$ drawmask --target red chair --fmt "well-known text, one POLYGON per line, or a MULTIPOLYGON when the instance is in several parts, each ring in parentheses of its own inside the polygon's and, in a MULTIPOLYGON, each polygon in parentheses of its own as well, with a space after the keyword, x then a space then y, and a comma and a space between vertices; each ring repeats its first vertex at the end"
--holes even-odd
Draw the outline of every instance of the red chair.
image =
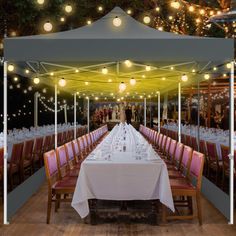
POLYGON ((60 201, 66 202, 70 202, 71 204, 72 199, 69 199, 65 197, 67 196, 74 193, 75 188, 77 179, 72 177, 70 179, 69 177, 63 178, 59 175, 57 159, 56 154, 54 150, 52 150, 44 154, 44 156, 45 170, 48 183, 48 200, 47 213, 47 217, 46 221, 49 225, 50 221, 52 202, 55 202, 55 210, 56 212, 60 205, 60 201), (60 197, 64 194, 64 198, 60 197))
POLYGON ((0 178, 1 184, 0 185, 2 190, 3 185, 3 181, 2 183, 3 177, 3 172, 4 158, 4 148, 0 148, 0 178))
POLYGON ((168 151, 168 155, 167 156, 171 163, 173 164, 174 157, 176 148, 177 141, 173 139, 171 139, 170 146, 168 151))
POLYGON ((75 157, 75 159, 77 166, 79 163, 80 165, 83 159, 82 158, 82 157, 78 143, 78 142, 77 140, 73 140, 72 143, 73 148, 75 157))
POLYGON ((33 150, 33 171, 37 170, 36 169, 36 168, 37 163, 40 168, 43 164, 43 157, 42 153, 43 141, 43 137, 38 137, 40 138, 36 138, 33 150))
POLYGON ((22 157, 20 163, 20 169, 22 177, 23 182, 27 173, 32 176, 33 170, 33 153, 34 139, 30 140, 28 140, 24 142, 22 157))
POLYGON ((192 136, 186 135, 185 138, 185 144, 190 147, 192 146, 191 137, 192 136))
POLYGON ((22 142, 23 143, 13 144, 11 157, 9 162, 8 165, 8 173, 10 189, 11 190, 13 189, 14 181, 14 175, 18 175, 18 179, 20 184, 22 181, 22 177, 20 171, 20 162, 22 158, 22 155, 24 143, 22 142))
MULTIPOLYGON (((192 136, 191 139, 191 147, 194 149, 192 150, 198 151, 198 145, 196 137, 192 136)), ((200 150, 200 149, 199 148, 199 150, 200 150)))
POLYGON ((178 142, 176 145, 176 148, 174 157, 173 162, 175 164, 167 165, 167 167, 170 171, 171 169, 178 170, 180 166, 182 160, 182 156, 184 147, 184 144, 178 142))
POLYGON ((43 153, 44 153, 50 150, 51 146, 50 147, 51 141, 51 135, 47 135, 49 136, 44 137, 43 148, 43 153))
POLYGON ((161 132, 159 135, 157 148, 160 150, 162 142, 163 136, 163 135, 161 132))
POLYGON ((69 142, 65 144, 65 148, 67 156, 67 160, 69 164, 70 170, 76 169, 79 170, 80 168, 80 164, 77 165, 76 158, 72 142, 69 142))
POLYGON ((186 144, 186 138, 185 140, 186 136, 187 135, 181 134, 181 142, 184 144, 186 144))
POLYGON ((193 151, 191 147, 185 145, 183 151, 183 153, 180 164, 179 165, 176 170, 168 170, 169 178, 180 178, 188 176, 189 172, 190 165, 192 156, 192 151, 193 151))
POLYGON ((201 193, 202 175, 204 163, 204 154, 194 151, 193 153, 191 162, 189 175, 185 178, 177 179, 170 179, 170 183, 173 197, 176 198, 181 199, 178 197, 183 197, 187 197, 187 200, 183 198, 183 200, 176 200, 175 203, 175 207, 188 207, 190 214, 188 215, 171 215, 167 216, 167 213, 166 208, 163 204, 162 209, 163 210, 162 217, 163 221, 174 219, 183 219, 181 220, 192 219, 196 217, 197 217, 200 225, 202 225, 202 221, 201 200, 201 193), (193 212, 193 208, 192 204, 193 202, 193 198, 197 199, 196 200, 197 214, 193 212), (193 181, 196 181, 196 185, 192 185, 193 181))
POLYGON ((223 162, 219 160, 216 148, 216 143, 206 142, 208 157, 208 162, 209 160, 208 167, 208 174, 210 178, 213 171, 215 173, 215 177, 216 185, 218 182, 218 178, 222 171, 223 167, 223 162))

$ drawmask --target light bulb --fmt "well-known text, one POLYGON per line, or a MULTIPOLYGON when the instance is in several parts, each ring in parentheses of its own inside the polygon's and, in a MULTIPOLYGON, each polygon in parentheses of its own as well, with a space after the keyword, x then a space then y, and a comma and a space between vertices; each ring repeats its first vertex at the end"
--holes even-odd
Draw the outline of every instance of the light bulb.
POLYGON ((195 8, 192 6, 190 6, 189 9, 190 12, 194 12, 195 8))
POLYGON ((149 24, 151 22, 151 18, 149 16, 145 16, 143 19, 143 21, 145 24, 149 24))
POLYGON ((205 80, 207 80, 211 77, 210 76, 209 74, 205 74, 204 77, 205 80))
POLYGON ((14 77, 14 81, 17 82, 18 81, 18 77, 14 77))
POLYGON ((113 25, 116 27, 120 27, 122 23, 122 21, 117 15, 113 20, 113 25))
POLYGON ((103 74, 107 74, 108 72, 108 70, 105 66, 102 70, 102 71, 103 74))
POLYGON ((63 77, 62 79, 60 79, 58 83, 59 83, 59 86, 64 87, 66 85, 66 81, 63 77))
POLYGON ((72 6, 69 4, 65 6, 65 10, 67 13, 71 13, 72 11, 72 6))
POLYGON ((37 3, 41 5, 44 4, 45 0, 37 0, 37 3))
POLYGON ((127 14, 131 15, 132 13, 132 12, 129 8, 127 11, 127 14))
POLYGON ((61 22, 65 22, 65 18, 63 17, 61 17, 60 20, 61 22))
POLYGON ((44 24, 44 26, 43 27, 46 32, 50 32, 51 31, 53 27, 51 23, 48 21, 44 24))
POLYGON ((188 81, 188 78, 186 74, 183 74, 181 78, 182 81, 184 82, 188 81))
POLYGON ((132 66, 132 62, 129 60, 125 60, 125 63, 127 67, 131 67, 132 66))
POLYGON ((145 71, 150 71, 151 70, 151 66, 147 65, 145 69, 147 70, 145 71))
POLYGON ((101 6, 99 6, 98 9, 98 11, 101 11, 99 12, 103 11, 103 7, 101 6))
POLYGON ((119 91, 122 92, 126 89, 126 84, 123 82, 121 82, 119 86, 119 91))
POLYGON ((30 71, 27 69, 25 71, 26 74, 29 74, 30 71))
POLYGON ((40 80, 38 77, 35 77, 33 81, 35 84, 39 84, 40 80))
POLYGON ((134 86, 136 84, 136 80, 133 78, 131 78, 130 81, 130 85, 134 86))
POLYGON ((180 7, 180 3, 176 0, 171 2, 171 7, 176 8, 174 9, 179 9, 180 7))
POLYGON ((229 70, 231 67, 231 63, 227 63, 226 66, 229 70))
POLYGON ((8 71, 10 71, 10 72, 14 71, 14 65, 13 64, 9 64, 8 67, 8 71))
POLYGON ((88 25, 91 25, 92 23, 91 19, 90 21, 89 19, 87 22, 88 25))

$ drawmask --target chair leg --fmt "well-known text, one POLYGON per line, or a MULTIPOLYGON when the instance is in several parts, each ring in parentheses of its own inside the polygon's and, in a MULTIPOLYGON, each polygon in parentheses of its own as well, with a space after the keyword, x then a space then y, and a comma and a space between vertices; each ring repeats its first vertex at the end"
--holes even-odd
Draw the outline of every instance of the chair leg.
POLYGON ((166 210, 167 212, 166 207, 163 203, 162 205, 162 223, 165 224, 167 223, 166 214, 167 214, 166 210))
POLYGON ((193 213, 193 208, 192 197, 187 197, 188 202, 188 206, 191 216, 193 213))
POLYGON ((51 223, 50 222, 51 211, 52 201, 52 195, 51 191, 49 191, 48 195, 48 199, 47 214, 47 224, 51 223))
POLYGON ((202 218, 201 203, 201 197, 200 193, 197 193, 196 196, 197 212, 199 224, 200 225, 202 225, 202 218))

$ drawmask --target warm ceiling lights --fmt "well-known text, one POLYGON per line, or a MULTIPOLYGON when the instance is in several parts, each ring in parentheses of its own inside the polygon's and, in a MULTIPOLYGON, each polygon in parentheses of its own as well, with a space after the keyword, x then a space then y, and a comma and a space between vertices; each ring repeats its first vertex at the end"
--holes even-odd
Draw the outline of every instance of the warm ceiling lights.
POLYGON ((209 80, 210 76, 209 74, 205 74, 204 77, 205 80, 209 80))
POLYGON ((60 87, 64 87, 66 85, 66 81, 63 77, 62 79, 60 79, 58 83, 60 87))
POLYGON ((63 17, 61 17, 60 20, 61 22, 65 22, 65 18, 63 17))
POLYGON ((10 71, 10 72, 14 71, 14 65, 13 64, 9 64, 8 67, 8 71, 10 71))
POLYGON ((151 18, 149 16, 145 16, 143 19, 143 21, 145 24, 149 24, 151 22, 151 18))
POLYGON ((189 6, 189 10, 190 12, 194 12, 195 9, 194 6, 189 6))
POLYGON ((102 12, 103 11, 103 7, 101 6, 99 6, 98 9, 98 11, 102 12))
POLYGON ((172 1, 170 5, 171 5, 172 8, 179 9, 180 7, 180 3, 176 0, 174 1, 172 1))
POLYGON ((113 20, 113 24, 116 28, 117 27, 121 26, 122 22, 122 21, 117 15, 113 20))
POLYGON ((29 74, 30 71, 27 69, 25 71, 26 74, 29 74))
POLYGON ((183 82, 187 82, 188 80, 188 78, 186 74, 183 74, 181 78, 181 79, 183 82))
POLYGON ((105 66, 103 69, 102 67, 102 72, 104 75, 108 74, 108 70, 105 66))
POLYGON ((14 81, 17 82, 18 81, 18 77, 14 77, 14 81))
POLYGON ((112 81, 112 79, 108 79, 108 82, 111 83, 112 81))
POLYGON ((131 67, 132 66, 132 62, 129 60, 125 60, 125 63, 127 67, 131 67))
POLYGON ((91 25, 92 23, 91 19, 90 21, 89 19, 87 22, 88 25, 91 25))
POLYGON ((40 80, 38 77, 35 77, 33 80, 34 84, 39 84, 40 80))
POLYGON ((69 4, 68 3, 65 7, 65 11, 68 13, 71 13, 72 11, 72 6, 69 4))
POLYGON ((50 32, 51 31, 53 27, 51 23, 49 22, 51 21, 47 21, 44 25, 43 27, 46 32, 50 32))
POLYGON ((122 92, 126 89, 126 84, 123 82, 122 81, 119 85, 119 91, 122 92))
POLYGON ((77 69, 76 68, 75 73, 78 73, 80 71, 77 69))
POLYGON ((160 7, 156 7, 155 11, 156 10, 158 13, 160 11, 160 7))
POLYGON ((231 63, 227 63, 226 66, 229 70, 231 67, 231 63))
POLYGON ((151 66, 149 65, 148 65, 145 67, 146 71, 150 71, 151 70, 151 66))
POLYGON ((127 11, 127 14, 131 15, 132 13, 132 12, 129 8, 127 11))
POLYGON ((89 84, 86 80, 85 85, 87 86, 89 84))
POLYGON ((37 3, 41 5, 44 4, 45 0, 37 0, 37 3))
POLYGON ((136 84, 136 80, 133 78, 131 78, 130 81, 130 85, 134 86, 136 84))

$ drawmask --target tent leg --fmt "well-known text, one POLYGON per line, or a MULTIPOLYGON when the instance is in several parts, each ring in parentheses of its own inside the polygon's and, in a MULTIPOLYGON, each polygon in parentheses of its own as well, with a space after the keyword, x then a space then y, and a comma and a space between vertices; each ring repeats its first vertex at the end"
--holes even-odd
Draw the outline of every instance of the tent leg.
POLYGON ((178 86, 178 142, 181 142, 181 84, 179 81, 178 86))
POLYGON ((158 131, 160 134, 160 92, 158 92, 158 131))
POLYGON ((146 98, 144 98, 144 125, 146 128, 146 98))
POLYGON ((67 104, 65 104, 64 107, 64 114, 65 124, 69 123, 68 122, 67 117, 67 104))
POLYGON ((7 200, 7 161, 8 157, 7 142, 7 63, 8 62, 4 61, 4 105, 4 144, 4 178, 3 191, 4 207, 3 212, 4 210, 3 220, 3 224, 5 225, 9 224, 8 219, 8 214, 7 207, 8 209, 7 200))
POLYGON ((38 127, 38 101, 39 93, 37 92, 35 92, 34 97, 34 127, 38 127))
POLYGON ((90 101, 88 96, 87 103, 87 131, 89 134, 90 130, 90 101))
POLYGON ((55 107, 54 111, 55 119, 55 128, 54 126, 55 130, 55 141, 54 139, 55 143, 55 149, 56 149, 58 144, 57 143, 57 84, 55 84, 55 107))
POLYGON ((230 147, 230 152, 229 156, 230 162, 230 193, 229 191, 230 199, 230 219, 229 224, 234 224, 234 61, 231 62, 231 67, 230 86, 229 91, 230 101, 230 105, 229 124, 230 124, 229 128, 230 134, 229 133, 230 143, 229 141, 230 147))
POLYGON ((77 109, 76 104, 77 103, 76 100, 76 93, 74 93, 74 139, 76 139, 76 122, 77 118, 76 120, 76 114, 77 110, 75 109, 77 109))

